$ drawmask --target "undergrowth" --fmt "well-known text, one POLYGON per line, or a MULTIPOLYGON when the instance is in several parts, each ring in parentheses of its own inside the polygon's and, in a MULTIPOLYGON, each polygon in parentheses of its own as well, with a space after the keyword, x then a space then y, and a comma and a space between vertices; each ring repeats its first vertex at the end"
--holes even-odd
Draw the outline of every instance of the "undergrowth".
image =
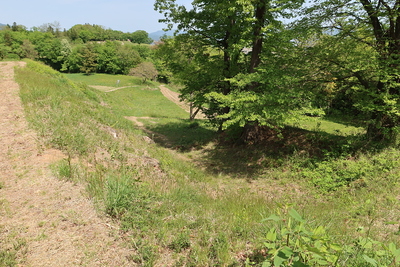
POLYGON ((130 89, 107 93, 94 90, 82 83, 76 84, 57 72, 37 62, 29 61, 26 68, 17 69, 17 80, 21 87, 21 95, 27 118, 40 137, 40 146, 57 148, 64 152, 65 159, 53 165, 54 173, 60 178, 86 184, 87 191, 100 211, 119 221, 131 247, 135 250, 130 257, 131 261, 143 266, 165 265, 178 266, 342 266, 381 266, 397 264, 399 211, 398 194, 398 149, 388 149, 373 153, 348 153, 353 148, 327 149, 324 158, 320 159, 301 148, 302 144, 316 147, 324 136, 307 132, 301 143, 285 142, 275 143, 286 146, 272 156, 267 147, 249 152, 250 148, 215 145, 212 140, 213 131, 198 123, 191 128, 190 123, 180 124, 182 110, 167 101, 168 112, 163 112, 162 94, 158 91, 130 89), (162 133, 169 145, 149 143, 144 140, 144 133, 124 116, 140 116, 140 106, 146 106, 145 115, 151 113, 149 100, 151 96, 158 101, 158 110, 150 117, 157 122, 178 121, 179 132, 167 124, 150 127, 154 134, 162 133), (209 136, 198 142, 186 139, 185 134, 196 135, 196 129, 209 136), (270 217, 280 207, 287 204, 299 211, 287 210, 278 216, 270 217))

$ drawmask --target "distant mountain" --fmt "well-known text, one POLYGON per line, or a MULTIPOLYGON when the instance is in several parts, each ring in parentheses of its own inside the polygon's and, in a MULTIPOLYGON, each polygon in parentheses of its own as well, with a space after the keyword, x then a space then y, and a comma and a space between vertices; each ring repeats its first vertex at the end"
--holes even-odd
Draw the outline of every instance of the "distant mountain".
POLYGON ((5 26, 7 25, 5 24, 0 23, 0 29, 4 27, 5 26))
POLYGON ((164 35, 169 36, 173 36, 175 31, 175 30, 166 31, 166 32, 161 30, 160 31, 154 32, 149 34, 149 37, 155 41, 157 41, 161 39, 164 35))

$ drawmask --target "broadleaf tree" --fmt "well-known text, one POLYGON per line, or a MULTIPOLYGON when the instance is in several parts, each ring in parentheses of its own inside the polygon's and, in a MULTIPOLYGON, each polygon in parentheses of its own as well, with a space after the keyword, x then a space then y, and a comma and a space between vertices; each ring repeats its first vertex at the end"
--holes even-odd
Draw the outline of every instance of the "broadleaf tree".
MULTIPOLYGON (((183 98, 192 102, 206 113, 210 119, 223 129, 233 125, 238 125, 242 127, 246 125, 275 125, 281 123, 282 116, 271 118, 273 112, 268 111, 272 106, 281 108, 282 114, 291 115, 283 112, 289 106, 295 108, 296 105, 287 105, 288 100, 293 101, 293 93, 285 94, 287 88, 281 88, 284 82, 288 77, 283 71, 285 66, 274 66, 268 62, 274 61, 278 63, 284 55, 276 56, 270 47, 265 50, 265 44, 273 42, 279 34, 286 34, 281 19, 290 15, 287 11, 301 7, 302 1, 248 0, 224 1, 211 0, 193 1, 191 9, 177 3, 173 0, 157 0, 154 7, 166 16, 162 21, 171 27, 175 24, 181 33, 172 40, 165 40, 163 45, 178 53, 167 53, 166 60, 172 71, 181 80, 185 87, 181 92, 183 98), (271 74, 275 77, 276 83, 265 82, 271 74)), ((280 39, 286 44, 278 43, 273 47, 283 47, 292 45, 290 39, 285 37, 280 39)), ((280 52, 286 52, 280 48, 280 52)))
POLYGON ((349 42, 350 38, 357 48, 363 47, 370 54, 356 60, 347 59, 348 66, 344 67, 344 58, 342 54, 342 63, 338 67, 337 61, 332 63, 329 69, 333 70, 337 67, 347 71, 346 75, 348 80, 347 87, 352 83, 350 93, 356 96, 353 105, 367 118, 368 128, 367 132, 369 136, 378 140, 386 140, 394 143, 399 132, 400 120, 400 0, 318 0, 305 10, 304 17, 298 24, 304 28, 312 28, 331 33, 331 43, 349 42))

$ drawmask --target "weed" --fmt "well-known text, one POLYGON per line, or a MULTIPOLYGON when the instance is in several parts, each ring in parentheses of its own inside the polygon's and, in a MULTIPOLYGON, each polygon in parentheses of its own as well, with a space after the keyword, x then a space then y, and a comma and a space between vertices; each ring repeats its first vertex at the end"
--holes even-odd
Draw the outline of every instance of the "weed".
POLYGON ((213 261, 214 265, 215 265, 219 266, 228 264, 231 259, 229 252, 229 244, 227 238, 225 234, 221 232, 221 233, 217 234, 219 235, 213 239, 211 245, 209 249, 208 256, 213 261))
POLYGON ((69 180, 69 181, 73 180, 73 179, 76 174, 76 167, 72 165, 70 156, 68 159, 64 159, 52 165, 52 168, 55 175, 61 179, 69 180))
POLYGON ((8 267, 12 267, 17 266, 16 256, 16 252, 15 251, 5 250, 0 249, 0 266, 8 267))
POLYGON ((18 238, 14 237, 11 233, 11 235, 5 237, 0 240, 0 266, 3 267, 11 267, 18 266, 18 263, 20 263, 28 252, 27 245, 27 241, 23 238, 18 238))
POLYGON ((157 258, 154 247, 141 240, 137 241, 131 240, 134 245, 134 246, 138 253, 139 254, 135 256, 131 256, 131 260, 136 263, 142 264, 142 266, 146 267, 150 267, 154 266, 154 264, 157 258))
POLYGON ((106 186, 105 207, 106 213, 115 218, 121 218, 130 208, 134 204, 134 200, 136 193, 134 182, 135 182, 131 177, 125 176, 112 176, 107 178, 106 182, 107 188, 106 186))
MULTIPOLYGON (((322 226, 315 227, 304 219, 296 210, 290 209, 288 212, 289 218, 285 219, 276 215, 272 215, 263 221, 273 221, 278 225, 275 227, 271 227, 267 235, 264 245, 266 249, 266 254, 261 266, 321 266, 365 266, 370 263, 373 266, 395 266, 400 260, 400 249, 397 249, 395 244, 391 243, 387 246, 380 242, 372 240, 368 237, 360 237, 355 240, 352 245, 344 245, 334 242, 331 236, 327 234, 326 229, 322 226)), ((257 263, 247 259, 247 265, 256 265, 257 263)))
POLYGON ((179 233, 175 238, 168 246, 171 250, 173 250, 178 253, 182 251, 183 250, 190 248, 191 244, 189 234, 189 232, 183 231, 179 233))

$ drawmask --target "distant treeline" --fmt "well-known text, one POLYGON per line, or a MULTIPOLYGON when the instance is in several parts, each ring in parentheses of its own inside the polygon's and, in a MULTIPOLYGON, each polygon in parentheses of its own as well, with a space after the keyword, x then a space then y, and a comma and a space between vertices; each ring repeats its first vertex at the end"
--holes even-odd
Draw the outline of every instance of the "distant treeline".
POLYGON ((136 67, 143 62, 149 62, 156 63, 153 57, 153 52, 150 45, 153 41, 148 35, 146 31, 139 30, 132 33, 126 33, 110 29, 106 29, 100 25, 83 24, 78 24, 67 30, 62 30, 57 23, 53 23, 45 24, 39 27, 34 27, 28 30, 25 26, 16 24, 8 25, 1 27, 0 34, 0 60, 7 59, 17 59, 28 58, 41 61, 57 70, 64 72, 79 72, 92 73, 97 72, 115 74, 128 74, 131 69, 136 67))

